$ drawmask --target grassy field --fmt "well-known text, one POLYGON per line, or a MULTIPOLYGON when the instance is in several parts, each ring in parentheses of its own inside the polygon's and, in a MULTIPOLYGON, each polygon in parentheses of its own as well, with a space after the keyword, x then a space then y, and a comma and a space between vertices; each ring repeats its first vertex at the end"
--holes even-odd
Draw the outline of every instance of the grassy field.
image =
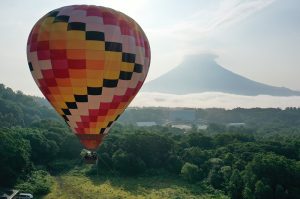
POLYGON ((191 185, 180 180, 169 177, 139 177, 135 178, 113 177, 102 177, 100 176, 88 177, 79 172, 72 171, 59 176, 53 177, 53 181, 54 181, 51 193, 42 198, 45 199, 124 199, 186 199, 210 199, 214 198, 229 199, 221 194, 215 195, 202 193, 208 193, 198 185, 191 185))

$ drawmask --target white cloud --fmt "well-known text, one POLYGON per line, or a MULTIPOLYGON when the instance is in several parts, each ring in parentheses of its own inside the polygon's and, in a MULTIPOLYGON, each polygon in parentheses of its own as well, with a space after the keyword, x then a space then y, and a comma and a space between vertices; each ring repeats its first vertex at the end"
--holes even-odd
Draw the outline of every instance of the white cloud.
POLYGON ((220 6, 218 11, 216 11, 216 15, 215 16, 207 26, 205 30, 207 31, 211 31, 219 27, 232 24, 242 20, 243 19, 271 4, 274 0, 239 0, 241 1, 236 0, 230 1, 224 1, 220 6))
POLYGON ((226 1, 221 1, 217 9, 211 10, 200 10, 199 12, 193 13, 177 23, 166 27, 167 28, 152 29, 148 29, 148 32, 162 36, 163 35, 171 37, 175 37, 178 39, 182 39, 186 41, 186 39, 191 40, 195 40, 216 29, 220 27, 225 26, 232 25, 240 21, 271 4, 275 0, 224 0, 226 1))
POLYGON ((208 92, 195 94, 179 95, 168 94, 147 92, 142 92, 137 95, 130 105, 132 107, 181 107, 204 108, 211 108, 213 107, 230 109, 238 107, 245 108, 253 108, 257 107, 266 108, 277 108, 296 107, 300 107, 300 96, 287 97, 269 96, 265 95, 253 96, 246 96, 231 94, 216 92, 208 92))

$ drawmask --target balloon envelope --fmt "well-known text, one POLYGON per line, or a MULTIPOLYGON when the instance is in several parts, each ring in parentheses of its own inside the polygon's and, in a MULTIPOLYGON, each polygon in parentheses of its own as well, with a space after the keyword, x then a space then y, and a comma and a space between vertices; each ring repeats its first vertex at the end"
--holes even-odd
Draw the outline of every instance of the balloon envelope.
POLYGON ((148 40, 142 29, 134 20, 122 13, 109 8, 97 6, 74 5, 64 7, 51 11, 39 20, 34 26, 29 36, 27 46, 27 57, 30 70, 36 83, 46 98, 79 138, 82 144, 89 149, 96 149, 102 141, 103 137, 108 133, 111 126, 129 104, 142 86, 148 72, 150 61, 150 49, 148 40))

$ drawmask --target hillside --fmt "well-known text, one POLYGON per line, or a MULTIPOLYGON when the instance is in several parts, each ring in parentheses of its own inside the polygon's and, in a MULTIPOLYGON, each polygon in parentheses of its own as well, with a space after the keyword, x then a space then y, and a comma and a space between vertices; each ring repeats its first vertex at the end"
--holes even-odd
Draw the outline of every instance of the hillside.
POLYGON ((175 94, 185 94, 207 92, 219 92, 236 94, 241 95, 248 95, 252 96, 259 95, 288 96, 300 96, 300 91, 294 91, 287 88, 271 86, 254 81, 232 72, 215 63, 214 56, 205 54, 203 55, 195 55, 187 57, 181 64, 172 70, 156 79, 147 83, 143 86, 142 91, 157 92, 175 94))
POLYGON ((15 92, 10 88, 6 87, 2 84, 0 84, 0 126, 3 127, 19 126, 26 127, 30 126, 33 122, 37 122, 44 119, 50 119, 59 121, 63 122, 62 121, 55 112, 49 105, 47 101, 42 98, 25 95, 20 91, 15 92))

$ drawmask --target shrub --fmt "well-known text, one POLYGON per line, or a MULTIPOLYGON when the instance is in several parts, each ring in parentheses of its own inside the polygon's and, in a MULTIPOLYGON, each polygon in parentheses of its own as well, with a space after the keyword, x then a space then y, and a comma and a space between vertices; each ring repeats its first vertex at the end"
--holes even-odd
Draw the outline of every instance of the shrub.
POLYGON ((51 180, 50 176, 47 172, 42 170, 38 170, 33 172, 28 180, 17 185, 16 188, 20 190, 22 192, 29 192, 35 195, 45 195, 51 191, 52 180, 51 180))
POLYGON ((192 183, 197 182, 195 181, 199 180, 200 176, 200 171, 197 165, 192 164, 188 162, 186 162, 183 166, 181 170, 181 173, 183 177, 184 178, 188 181, 192 183))

